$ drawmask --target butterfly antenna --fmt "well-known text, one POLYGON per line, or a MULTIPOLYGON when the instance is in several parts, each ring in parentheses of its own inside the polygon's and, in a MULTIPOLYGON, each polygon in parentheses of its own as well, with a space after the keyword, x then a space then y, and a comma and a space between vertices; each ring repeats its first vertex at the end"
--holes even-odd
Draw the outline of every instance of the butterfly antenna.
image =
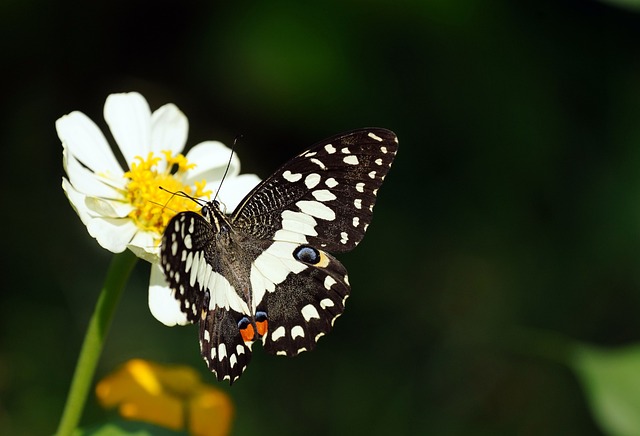
POLYGON ((229 158, 226 168, 214 197, 213 202, 217 199, 219 193, 222 186, 222 184, 225 179, 231 164, 233 156, 235 151, 235 147, 239 139, 242 138, 242 135, 239 135, 235 137, 231 148, 231 152, 229 158))
POLYGON ((171 191, 159 185, 159 189, 168 193, 172 195, 169 199, 163 207, 167 207, 168 204, 174 196, 179 196, 185 198, 187 198, 193 201, 199 205, 202 206, 204 202, 201 200, 197 198, 190 195, 183 191, 171 191))

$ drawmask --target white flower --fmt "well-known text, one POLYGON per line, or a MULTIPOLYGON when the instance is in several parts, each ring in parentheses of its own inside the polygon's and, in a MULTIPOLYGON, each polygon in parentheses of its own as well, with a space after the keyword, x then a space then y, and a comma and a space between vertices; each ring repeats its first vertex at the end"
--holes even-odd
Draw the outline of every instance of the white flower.
MULTIPOLYGON (((138 256, 152 263, 150 284, 149 305, 154 316, 167 325, 186 322, 157 264, 160 240, 166 224, 177 211, 198 210, 199 206, 192 200, 163 191, 160 186, 172 192, 182 191, 194 197, 207 197, 217 190, 232 152, 220 142, 208 141, 195 145, 184 157, 181 153, 185 147, 188 131, 188 120, 174 104, 167 104, 152 113, 144 97, 137 93, 111 94, 105 102, 104 117, 127 165, 127 170, 123 169, 99 127, 81 112, 75 111, 56 120, 56 129, 63 146, 63 163, 68 178, 63 178, 62 186, 70 202, 89 232, 103 248, 115 253, 121 252, 128 248, 138 256)), ((260 180, 253 174, 240 175, 240 160, 234 155, 218 197, 228 210, 233 210, 241 200, 260 180)))

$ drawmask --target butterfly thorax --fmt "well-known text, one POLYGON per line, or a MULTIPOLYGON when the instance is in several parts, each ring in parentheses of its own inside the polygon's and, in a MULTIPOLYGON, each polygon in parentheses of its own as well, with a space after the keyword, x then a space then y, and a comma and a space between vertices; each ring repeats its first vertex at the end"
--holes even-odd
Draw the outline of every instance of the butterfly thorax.
MULTIPOLYGON (((258 238, 240 228, 233 227, 228 216, 223 213, 217 201, 210 201, 202 208, 201 213, 211 226, 212 237, 208 238, 210 245, 204 252, 205 258, 210 265, 214 265, 214 271, 221 275, 229 284, 237 296, 241 298, 249 311, 245 310, 243 314, 250 317, 251 321, 255 322, 255 310, 250 309, 255 307, 252 300, 253 296, 251 284, 251 266, 257 257, 266 249, 270 242, 258 238)), ((234 295, 213 295, 214 301, 232 298, 234 295)), ((212 292, 225 292, 219 290, 226 288, 221 288, 212 292)))

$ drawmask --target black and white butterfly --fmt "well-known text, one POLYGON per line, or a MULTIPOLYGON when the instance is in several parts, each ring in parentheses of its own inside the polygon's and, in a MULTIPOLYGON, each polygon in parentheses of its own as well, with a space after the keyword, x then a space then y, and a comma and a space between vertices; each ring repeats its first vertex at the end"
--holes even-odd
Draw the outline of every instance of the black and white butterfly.
POLYGON ((261 340, 265 350, 273 354, 293 356, 314 348, 319 338, 330 331, 337 317, 342 314, 350 289, 347 272, 343 265, 330 254, 350 251, 361 241, 370 223, 377 193, 393 161, 398 145, 396 134, 382 128, 367 128, 344 133, 322 141, 293 158, 251 191, 230 216, 223 213, 217 201, 208 201, 199 214, 192 212, 179 212, 167 225, 162 239, 160 265, 187 321, 200 323, 200 345, 203 358, 219 380, 229 380, 231 384, 240 377, 250 360, 253 341, 261 340))

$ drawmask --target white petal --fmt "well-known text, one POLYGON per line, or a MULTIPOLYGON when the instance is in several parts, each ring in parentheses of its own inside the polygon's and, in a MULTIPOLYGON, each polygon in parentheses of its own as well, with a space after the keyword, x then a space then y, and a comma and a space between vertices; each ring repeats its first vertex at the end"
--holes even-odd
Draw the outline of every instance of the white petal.
POLYGON ((104 182, 116 183, 103 177, 99 177, 79 164, 72 156, 67 161, 65 166, 69 175, 69 180, 63 179, 63 188, 67 193, 73 188, 74 194, 69 198, 76 211, 80 214, 79 208, 85 212, 92 218, 102 216, 102 217, 121 218, 127 217, 134 208, 131 204, 121 200, 122 193, 108 185, 104 182))
POLYGON ((159 248, 155 241, 161 237, 154 232, 144 231, 138 231, 128 245, 128 248, 138 257, 151 263, 157 263, 159 260, 159 248))
MULTIPOLYGON (((261 180, 254 174, 244 174, 232 178, 228 178, 223 181, 222 186, 218 195, 218 199, 226 208, 227 213, 233 212, 244 198, 261 180)), ((207 185, 207 189, 211 189, 215 192, 220 184, 216 183, 211 185, 207 185)))
POLYGON ((87 224, 87 229, 90 235, 94 237, 103 248, 115 253, 119 253, 125 250, 128 244, 134 236, 138 229, 131 219, 125 218, 116 218, 94 217, 87 224))
MULTIPOLYGON (((134 208, 131 204, 118 199, 111 199, 120 195, 116 190, 96 180, 101 180, 90 172, 80 166, 73 171, 69 171, 70 175, 76 174, 75 179, 68 180, 63 177, 63 189, 68 195, 73 207, 80 215, 80 212, 88 214, 88 218, 102 217, 119 218, 127 217, 134 208), (95 196, 91 191, 90 183, 96 184, 96 186, 102 186, 104 191, 99 194, 107 194, 103 197, 95 196), (77 176, 83 169, 85 172, 79 179, 77 176), (78 190, 78 185, 83 188, 78 190)), ((72 158, 69 162, 70 164, 75 160, 72 158)))
MULTIPOLYGON (((231 155, 231 150, 219 141, 206 141, 193 146, 186 155, 188 161, 197 165, 194 169, 188 171, 185 178, 185 184, 193 184, 194 181, 199 181, 204 179, 208 181, 219 181, 222 177, 229 162, 231 155)), ((234 152, 227 176, 232 177, 240 173, 240 160, 234 152)))
POLYGON ((123 155, 128 165, 134 162, 136 155, 145 158, 151 149, 151 113, 147 101, 139 93, 131 92, 133 93, 112 94, 107 97, 104 108, 104 117, 108 124, 112 134, 118 144, 123 155))
POLYGON ((83 224, 87 225, 90 220, 93 219, 89 212, 85 202, 86 196, 74 189, 70 182, 66 178, 62 178, 62 187, 73 208, 76 212, 80 218, 83 224))
POLYGON ((185 115, 173 104, 167 104, 153 112, 151 119, 151 149, 156 152, 168 150, 174 155, 182 152, 186 143, 188 134, 188 121, 185 115))
POLYGON ((63 165, 71 183, 78 191, 90 196, 112 199, 120 199, 123 194, 117 189, 123 189, 126 185, 125 179, 121 177, 114 179, 109 178, 104 175, 98 175, 85 167, 65 148, 63 151, 63 165))
POLYGON ((111 218, 99 216, 95 216, 94 211, 89 208, 87 204, 91 202, 87 196, 75 190, 71 184, 67 180, 63 178, 62 186, 74 209, 85 225, 90 235, 95 238, 102 247, 114 253, 118 253, 123 251, 127 248, 127 244, 131 241, 138 230, 133 221, 127 218, 111 218))
POLYGON ((115 176, 121 176, 123 172, 106 139, 96 124, 81 112, 75 111, 56 120, 56 129, 64 148, 68 150, 69 154, 73 156, 94 172, 109 173, 115 176))
POLYGON ((135 209, 131 204, 121 201, 115 201, 91 196, 87 196, 85 203, 87 207, 91 211, 91 215, 112 218, 124 218, 128 216, 130 212, 135 209))
POLYGON ((174 297, 173 292, 164 278, 164 276, 158 264, 152 264, 151 268, 148 305, 152 315, 159 321, 168 326, 173 326, 177 324, 182 325, 188 324, 187 317, 180 309, 180 302, 174 297))

